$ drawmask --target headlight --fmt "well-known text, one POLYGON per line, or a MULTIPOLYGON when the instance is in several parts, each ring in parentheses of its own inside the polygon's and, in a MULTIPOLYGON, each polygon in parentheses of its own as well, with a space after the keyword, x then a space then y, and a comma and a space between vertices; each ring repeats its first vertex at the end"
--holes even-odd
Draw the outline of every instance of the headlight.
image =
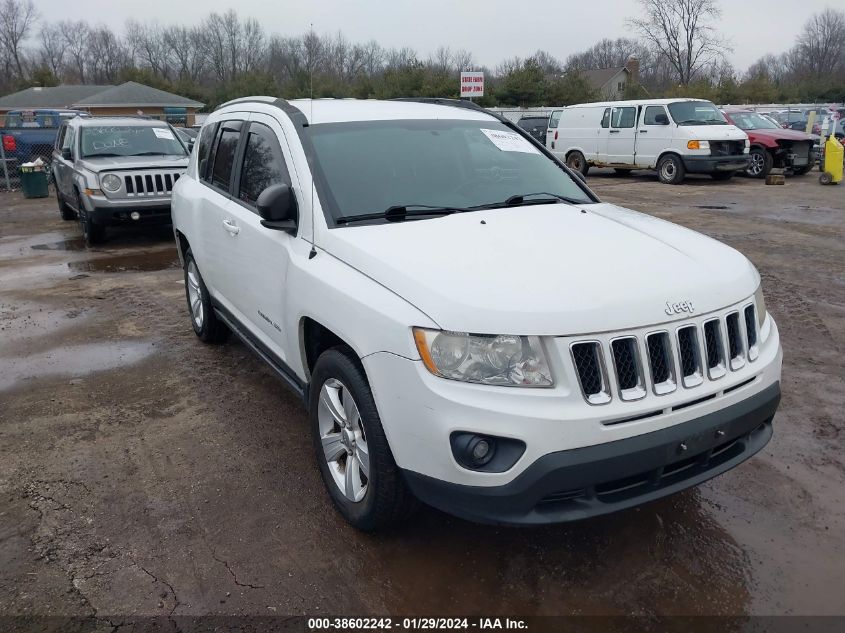
POLYGON ((761 283, 755 292, 754 296, 754 300, 758 323, 758 328, 762 328, 766 315, 766 306, 761 283))
POLYGON ((549 387, 553 385, 550 371, 539 338, 535 336, 495 335, 479 335, 456 332, 414 328, 413 332, 416 345, 425 366, 432 374, 449 379, 490 385, 532 387, 549 387))
POLYGON ((119 190, 121 186, 121 181, 119 177, 113 174, 108 174, 103 176, 101 180, 101 187, 105 190, 111 192, 115 192, 119 190))
POLYGON ((693 140, 687 142, 688 149, 695 150, 707 150, 710 148, 709 141, 693 140))

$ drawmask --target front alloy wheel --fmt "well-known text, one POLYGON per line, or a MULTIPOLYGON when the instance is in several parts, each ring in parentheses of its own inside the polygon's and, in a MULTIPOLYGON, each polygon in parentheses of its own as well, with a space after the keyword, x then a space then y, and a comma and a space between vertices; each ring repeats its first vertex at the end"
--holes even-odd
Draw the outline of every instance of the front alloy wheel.
POLYGON ((366 433, 357 405, 351 393, 339 380, 333 378, 326 381, 321 389, 317 414, 323 451, 323 455, 333 480, 346 499, 353 503, 359 503, 367 493, 370 473, 370 464, 366 433))
POLYGON ((749 162, 746 171, 747 175, 754 178, 765 178, 771 170, 773 165, 773 160, 770 153, 765 150, 760 148, 752 148, 749 157, 749 162))

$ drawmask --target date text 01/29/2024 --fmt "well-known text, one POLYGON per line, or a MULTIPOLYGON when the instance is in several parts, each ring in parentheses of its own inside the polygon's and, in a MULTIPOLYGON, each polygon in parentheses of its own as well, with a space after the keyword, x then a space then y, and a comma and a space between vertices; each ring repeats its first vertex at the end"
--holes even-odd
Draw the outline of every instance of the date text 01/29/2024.
POLYGON ((308 629, 313 631, 326 630, 471 630, 524 630, 528 628, 526 623, 523 619, 497 618, 450 618, 422 617, 395 619, 387 617, 383 618, 308 618, 308 629))

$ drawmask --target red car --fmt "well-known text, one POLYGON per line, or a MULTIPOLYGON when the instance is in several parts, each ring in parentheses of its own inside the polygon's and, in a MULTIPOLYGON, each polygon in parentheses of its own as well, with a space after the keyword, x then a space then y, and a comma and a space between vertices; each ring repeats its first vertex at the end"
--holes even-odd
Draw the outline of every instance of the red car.
POLYGON ((789 168, 795 175, 803 175, 810 171, 814 164, 813 146, 815 141, 812 136, 800 131, 780 128, 770 120, 752 110, 724 110, 727 120, 747 133, 751 144, 748 167, 745 172, 749 177, 765 178, 773 167, 789 168))

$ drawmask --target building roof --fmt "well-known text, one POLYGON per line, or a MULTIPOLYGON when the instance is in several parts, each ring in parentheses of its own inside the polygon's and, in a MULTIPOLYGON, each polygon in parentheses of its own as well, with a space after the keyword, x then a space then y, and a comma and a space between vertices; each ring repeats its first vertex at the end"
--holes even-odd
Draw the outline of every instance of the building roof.
POLYGON ((600 89, 619 73, 623 71, 630 72, 626 67, 623 66, 619 67, 584 70, 584 75, 593 89, 600 89))
POLYGON ((110 85, 61 85, 53 87, 32 87, 24 90, 0 97, 0 110, 20 109, 57 108, 62 109, 69 108, 74 104, 93 95, 114 87, 110 85))
POLYGON ((78 107, 117 106, 124 107, 180 107, 201 108, 204 104, 188 98, 132 81, 128 81, 118 86, 114 86, 81 99, 73 104, 78 107))

